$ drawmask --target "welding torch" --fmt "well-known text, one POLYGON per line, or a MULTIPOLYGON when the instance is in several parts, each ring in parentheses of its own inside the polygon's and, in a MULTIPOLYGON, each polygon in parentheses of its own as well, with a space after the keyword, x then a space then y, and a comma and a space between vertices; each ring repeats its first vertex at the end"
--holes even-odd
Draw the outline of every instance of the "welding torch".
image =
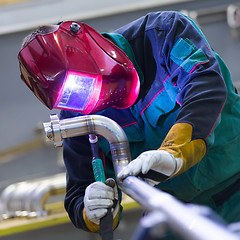
MULTIPOLYGON (((111 187, 114 188, 115 184, 115 183, 114 179, 110 178, 109 177, 106 181, 105 174, 105 173, 102 160, 100 157, 99 152, 98 139, 96 135, 94 134, 89 134, 89 141, 91 145, 92 155, 93 155, 92 164, 95 181, 99 181, 102 182, 111 187)), ((102 240, 112 240, 113 238, 113 215, 111 209, 112 208, 108 208, 107 214, 103 217, 100 220, 100 233, 102 240)))

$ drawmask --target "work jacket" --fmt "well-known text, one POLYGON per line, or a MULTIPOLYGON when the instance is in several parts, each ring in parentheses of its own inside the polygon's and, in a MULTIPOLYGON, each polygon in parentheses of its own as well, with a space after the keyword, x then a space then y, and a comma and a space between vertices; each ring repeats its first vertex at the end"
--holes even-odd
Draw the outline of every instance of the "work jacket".
MULTIPOLYGON (((159 149, 165 150, 183 159, 183 165, 178 175, 167 180, 156 186, 185 202, 197 203, 209 206, 219 213, 228 221, 240 220, 223 209, 224 204, 236 195, 240 186, 239 175, 240 166, 239 162, 240 150, 240 99, 235 88, 232 83, 230 73, 222 60, 212 49, 202 33, 195 23, 179 12, 153 12, 124 26, 112 33, 104 33, 103 36, 111 40, 126 53, 136 68, 141 81, 140 93, 134 105, 126 109, 109 108, 98 114, 111 118, 119 124, 125 132, 129 141, 132 160, 146 150, 159 149)), ((94 177, 91 164, 92 155, 87 136, 64 139, 64 159, 67 171, 67 191, 65 201, 65 207, 73 223, 78 227, 88 231, 96 231, 87 224, 86 219, 83 215, 84 209, 83 198, 86 187, 94 181, 94 177)), ((109 143, 102 137, 98 138, 107 177, 115 177, 112 164, 109 143)), ((77 112, 61 111, 61 118, 75 117, 81 115, 77 112)))

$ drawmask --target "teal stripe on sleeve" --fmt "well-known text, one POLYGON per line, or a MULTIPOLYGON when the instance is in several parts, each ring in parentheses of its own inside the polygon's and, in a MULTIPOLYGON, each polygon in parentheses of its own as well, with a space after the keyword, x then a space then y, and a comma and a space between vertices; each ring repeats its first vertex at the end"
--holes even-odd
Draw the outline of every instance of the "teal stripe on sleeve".
POLYGON ((209 61, 207 57, 203 51, 195 46, 189 39, 185 39, 179 38, 178 40, 173 47, 170 54, 170 58, 178 65, 182 67, 185 71, 189 73, 196 65, 201 64, 202 64, 209 61))

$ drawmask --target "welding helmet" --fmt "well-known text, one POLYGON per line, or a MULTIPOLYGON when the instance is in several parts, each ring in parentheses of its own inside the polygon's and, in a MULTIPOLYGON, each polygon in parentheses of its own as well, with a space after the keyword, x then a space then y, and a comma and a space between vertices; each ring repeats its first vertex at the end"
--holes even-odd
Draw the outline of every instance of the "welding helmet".
POLYGON ((32 91, 40 101, 50 109, 56 108, 77 111, 85 115, 95 113, 103 110, 109 107, 122 108, 128 108, 134 103, 139 93, 140 83, 138 75, 132 63, 124 52, 120 48, 87 25, 83 23, 67 21, 60 24, 54 31, 44 34, 38 34, 23 47, 19 53, 18 57, 21 75, 21 78, 32 91))

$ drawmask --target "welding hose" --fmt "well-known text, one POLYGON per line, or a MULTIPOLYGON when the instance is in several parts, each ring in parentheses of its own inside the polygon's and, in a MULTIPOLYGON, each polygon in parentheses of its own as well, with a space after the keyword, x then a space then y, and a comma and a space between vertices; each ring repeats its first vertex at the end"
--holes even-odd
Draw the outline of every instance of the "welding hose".
MULTIPOLYGON (((89 134, 89 143, 90 141, 93 157, 92 163, 94 175, 96 181, 100 181, 113 188, 115 187, 115 183, 114 179, 110 178, 106 180, 105 179, 105 174, 102 161, 99 155, 99 151, 98 142, 97 136, 94 134, 89 134)), ((100 220, 100 233, 99 231, 102 240, 113 240, 113 215, 110 207, 107 210, 107 214, 103 217, 100 220)))

